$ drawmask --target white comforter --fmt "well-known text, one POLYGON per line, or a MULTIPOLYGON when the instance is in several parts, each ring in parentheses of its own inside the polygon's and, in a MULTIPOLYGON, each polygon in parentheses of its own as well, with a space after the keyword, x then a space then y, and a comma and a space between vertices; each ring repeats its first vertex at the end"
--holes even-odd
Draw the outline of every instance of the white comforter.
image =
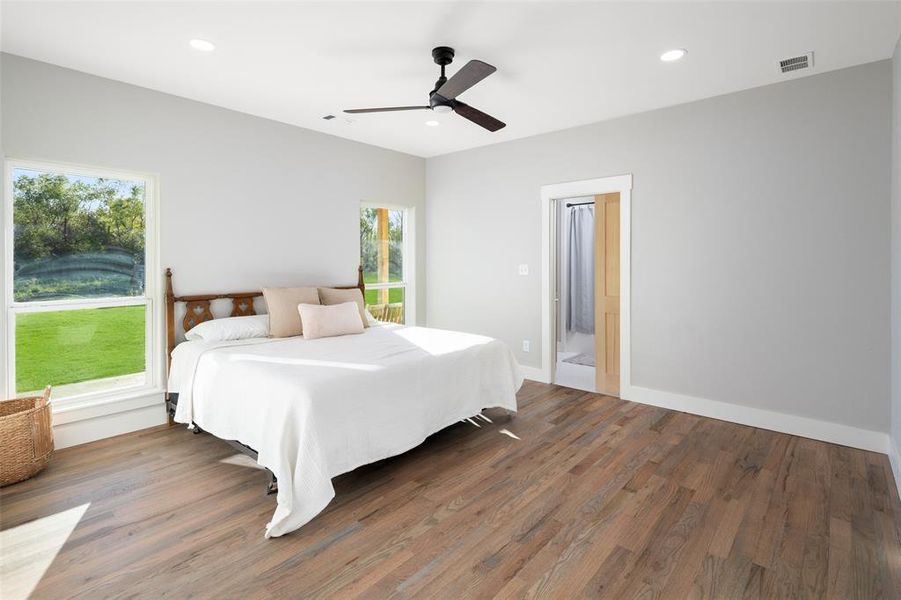
POLYGON ((279 536, 299 528, 324 509, 334 496, 331 478, 366 464, 405 452, 439 430, 491 406, 516 411, 516 393, 523 381, 511 351, 501 342, 487 337, 426 328, 384 325, 368 328, 363 334, 310 340, 301 337, 220 342, 191 341, 182 343, 173 351, 168 390, 179 393, 175 421, 195 424, 220 438, 237 440, 257 450, 259 463, 273 472, 278 480, 277 508, 266 530, 266 537, 279 536))

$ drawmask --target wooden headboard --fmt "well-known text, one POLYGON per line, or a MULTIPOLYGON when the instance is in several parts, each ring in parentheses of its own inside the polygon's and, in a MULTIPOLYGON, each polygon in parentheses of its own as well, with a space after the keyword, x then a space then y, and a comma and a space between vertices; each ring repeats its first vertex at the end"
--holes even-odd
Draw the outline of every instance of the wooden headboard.
MULTIPOLYGON (((176 303, 185 303, 185 313, 182 323, 184 332, 201 323, 215 318, 211 311, 211 301, 222 299, 232 299, 232 307, 230 316, 246 316, 256 314, 254 307, 254 298, 262 296, 262 291, 186 295, 188 296, 176 296, 173 291, 172 274, 171 268, 167 268, 165 272, 166 282, 166 321, 167 355, 171 361, 171 354, 176 344, 175 307, 176 303)), ((331 286, 341 289, 348 289, 359 288, 365 297, 365 287, 363 279, 363 269, 360 265, 356 285, 340 286, 331 286)))

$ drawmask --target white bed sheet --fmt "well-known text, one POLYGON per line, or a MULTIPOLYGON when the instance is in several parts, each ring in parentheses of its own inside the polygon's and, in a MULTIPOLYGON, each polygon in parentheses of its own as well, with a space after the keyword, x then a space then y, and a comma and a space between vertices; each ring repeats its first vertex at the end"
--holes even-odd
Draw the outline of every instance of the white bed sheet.
POLYGON ((300 337, 217 342, 191 341, 180 344, 173 352, 168 391, 179 393, 175 421, 195 424, 218 437, 237 440, 259 451, 258 463, 271 470, 278 480, 277 508, 266 530, 266 537, 280 536, 304 525, 324 509, 334 496, 331 478, 363 465, 405 452, 421 443, 426 437, 485 408, 498 407, 516 411, 516 393, 523 381, 517 362, 507 346, 489 337, 427 328, 385 325, 368 328, 363 334, 310 340, 300 337))

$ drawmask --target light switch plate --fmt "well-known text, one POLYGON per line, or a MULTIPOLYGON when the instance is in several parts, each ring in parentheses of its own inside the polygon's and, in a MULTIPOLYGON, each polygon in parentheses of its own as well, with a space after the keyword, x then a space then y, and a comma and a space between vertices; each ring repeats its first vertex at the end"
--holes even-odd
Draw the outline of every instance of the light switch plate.
POLYGON ((527 264, 520 264, 518 267, 518 271, 519 275, 528 275, 529 273, 529 265, 527 264))
POLYGON ((525 352, 530 352, 530 340, 523 340, 522 343, 522 351, 525 352))

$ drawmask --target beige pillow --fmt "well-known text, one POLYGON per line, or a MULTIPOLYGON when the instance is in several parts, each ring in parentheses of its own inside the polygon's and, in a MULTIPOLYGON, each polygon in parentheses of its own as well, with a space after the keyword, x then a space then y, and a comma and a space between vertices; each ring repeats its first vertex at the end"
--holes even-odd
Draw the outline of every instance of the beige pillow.
POLYGON ((324 305, 334 305, 352 301, 357 304, 364 327, 369 327, 369 322, 367 317, 363 295, 359 288, 342 289, 334 288, 318 288, 320 303, 324 305))
POLYGON ((319 304, 319 297, 317 289, 313 287, 300 287, 296 288, 263 288, 263 293, 267 306, 267 311, 269 315, 269 331, 271 337, 288 337, 301 335, 303 331, 302 324, 297 308, 299 304, 319 304))
POLYGON ((356 303, 354 301, 332 305, 299 304, 297 310, 303 325, 303 335, 305 339, 313 339, 351 334, 358 334, 364 331, 363 324, 360 319, 356 303))

